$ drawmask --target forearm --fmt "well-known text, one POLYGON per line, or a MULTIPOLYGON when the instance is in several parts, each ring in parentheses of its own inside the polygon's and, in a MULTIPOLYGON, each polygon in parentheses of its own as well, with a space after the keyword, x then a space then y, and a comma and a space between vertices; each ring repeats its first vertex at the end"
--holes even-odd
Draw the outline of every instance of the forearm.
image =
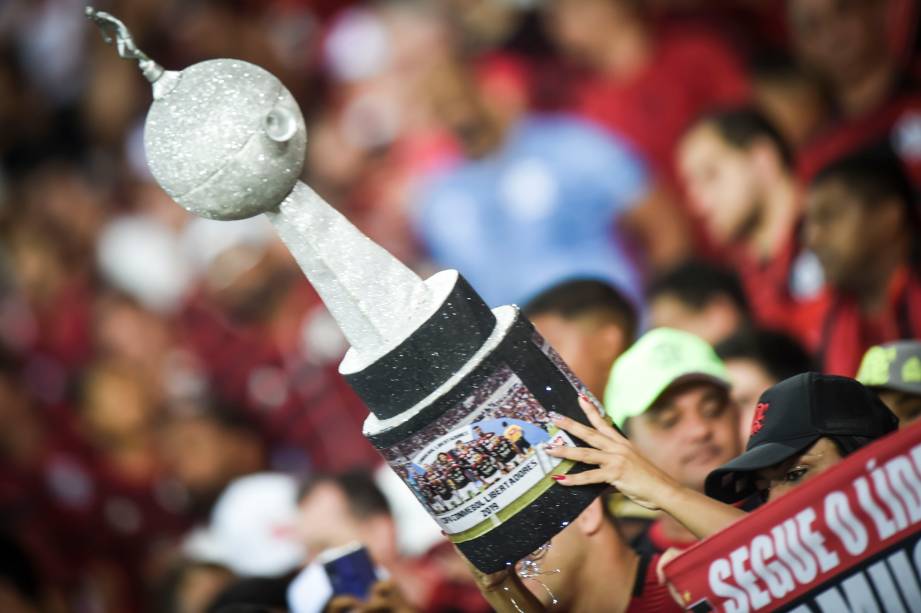
POLYGON ((714 500, 701 493, 685 487, 675 486, 666 490, 660 500, 656 501, 660 509, 670 515, 699 539, 704 539, 725 528, 746 515, 747 513, 733 506, 714 500))
POLYGON ((524 585, 516 573, 511 572, 502 581, 491 585, 486 585, 482 582, 478 582, 481 593, 493 609, 498 613, 541 613, 546 610, 543 606, 524 585))
POLYGON ((570 486, 605 483, 614 487, 638 504, 649 509, 662 509, 699 538, 705 538, 726 527, 744 515, 743 511, 709 498, 702 494, 684 487, 636 451, 631 443, 601 417, 587 399, 581 398, 580 405, 594 428, 590 428, 571 419, 554 413, 551 417, 556 426, 588 443, 593 447, 574 447, 562 446, 547 449, 547 453, 554 457, 595 465, 599 468, 579 473, 553 476, 560 484, 570 486))

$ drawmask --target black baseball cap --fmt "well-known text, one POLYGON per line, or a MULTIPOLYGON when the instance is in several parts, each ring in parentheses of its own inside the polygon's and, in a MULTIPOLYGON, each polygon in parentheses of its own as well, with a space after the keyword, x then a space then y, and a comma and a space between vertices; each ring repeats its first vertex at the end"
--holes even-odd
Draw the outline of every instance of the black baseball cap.
POLYGON ((730 503, 739 501, 755 493, 755 472, 778 464, 806 450, 822 437, 858 436, 873 440, 881 437, 897 429, 899 421, 880 400, 874 392, 851 378, 815 373, 802 373, 782 381, 765 391, 759 399, 752 425, 751 435, 744 453, 708 474, 705 484, 706 495, 730 503))

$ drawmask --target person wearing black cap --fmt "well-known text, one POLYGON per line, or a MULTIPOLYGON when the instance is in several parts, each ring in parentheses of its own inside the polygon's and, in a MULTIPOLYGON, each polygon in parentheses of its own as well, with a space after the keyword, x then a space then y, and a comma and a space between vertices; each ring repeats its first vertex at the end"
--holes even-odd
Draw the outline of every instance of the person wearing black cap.
POLYGON ((709 474, 704 485, 707 496, 729 503, 737 502, 758 492, 769 502, 832 466, 851 453, 898 428, 898 420, 871 390, 854 380, 844 377, 811 373, 804 373, 787 379, 768 389, 759 399, 751 429, 751 435, 744 453, 709 474))
POLYGON ((665 511, 700 539, 706 538, 746 515, 744 511, 730 505, 758 493, 769 502, 829 468, 851 453, 897 429, 898 420, 872 391, 853 379, 814 373, 803 373, 784 380, 765 391, 759 399, 746 449, 741 455, 710 472, 705 481, 705 495, 683 486, 654 466, 635 449, 632 443, 608 424, 587 404, 582 405, 594 428, 589 428, 565 417, 555 417, 554 424, 591 444, 594 448, 557 448, 547 451, 555 456, 596 464, 599 469, 568 476, 562 485, 580 485, 592 483, 608 483, 642 506, 665 511))

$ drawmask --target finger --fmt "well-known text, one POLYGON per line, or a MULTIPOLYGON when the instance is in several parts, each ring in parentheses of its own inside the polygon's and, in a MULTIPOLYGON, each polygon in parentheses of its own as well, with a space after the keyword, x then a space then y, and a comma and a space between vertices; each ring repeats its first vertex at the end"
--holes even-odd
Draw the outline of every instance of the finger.
POLYGON ((370 591, 369 599, 378 598, 385 598, 389 597, 395 589, 395 585, 392 580, 381 580, 374 583, 370 591))
POLYGON ((369 597, 362 609, 362 613, 385 613, 393 611, 394 592, 389 589, 375 589, 369 597))
POLYGON ((591 448, 579 447, 561 446, 559 447, 547 447, 546 452, 551 456, 600 466, 603 463, 610 457, 611 453, 600 450, 591 448))
POLYGON ((327 613, 345 613, 352 611, 361 607, 362 603, 360 600, 352 596, 343 595, 334 597, 328 604, 324 610, 327 613))
POLYGON ((683 551, 675 547, 670 547, 661 555, 657 564, 656 569, 657 578, 660 585, 665 585, 667 580, 665 573, 665 567, 668 563, 679 555, 683 551))
POLYGON ((579 398, 580 406, 592 425, 601 433, 611 440, 618 441, 626 441, 627 439, 615 428, 611 424, 606 417, 599 413, 598 407, 585 396, 580 393, 579 398))
POLYGON ((559 485, 572 486, 606 483, 604 484, 609 484, 605 472, 601 469, 595 469, 573 474, 555 475, 551 476, 559 485))
POLYGON ((599 449, 607 449, 609 445, 609 439, 593 428, 586 426, 567 417, 552 412, 550 416, 556 426, 573 435, 592 446, 599 449))

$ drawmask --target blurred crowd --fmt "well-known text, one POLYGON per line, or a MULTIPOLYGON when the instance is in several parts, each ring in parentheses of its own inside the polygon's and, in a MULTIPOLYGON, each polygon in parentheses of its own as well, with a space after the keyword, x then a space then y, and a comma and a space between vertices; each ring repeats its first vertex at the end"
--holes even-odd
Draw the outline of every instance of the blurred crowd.
MULTIPOLYGON (((807 369, 853 377, 870 346, 921 336, 921 222, 915 191, 921 180, 921 107, 918 2, 910 0, 99 0, 98 5, 126 22, 140 48, 169 70, 220 56, 247 60, 275 73, 297 98, 308 126, 308 153, 302 179, 373 239, 422 275, 456 267, 491 305, 525 304, 536 325, 599 398, 613 361, 645 329, 662 326, 686 330, 715 346, 730 370, 734 400, 750 417, 764 388, 807 369), (561 286, 577 278, 607 285, 561 286)), ((142 133, 151 90, 132 62, 122 60, 85 18, 83 0, 6 0, 0 4, 0 545, 4 551, 0 606, 5 611, 206 611, 246 581, 269 581, 293 571, 321 549, 358 538, 385 564, 415 608, 478 611, 486 606, 453 553, 440 540, 405 529, 405 490, 360 432, 367 410, 336 372, 348 343, 265 219, 223 222, 192 218, 159 189, 146 166, 142 133), (262 542, 220 537, 236 524, 265 526, 262 542), (262 516, 250 501, 274 497, 279 516, 262 516)))

